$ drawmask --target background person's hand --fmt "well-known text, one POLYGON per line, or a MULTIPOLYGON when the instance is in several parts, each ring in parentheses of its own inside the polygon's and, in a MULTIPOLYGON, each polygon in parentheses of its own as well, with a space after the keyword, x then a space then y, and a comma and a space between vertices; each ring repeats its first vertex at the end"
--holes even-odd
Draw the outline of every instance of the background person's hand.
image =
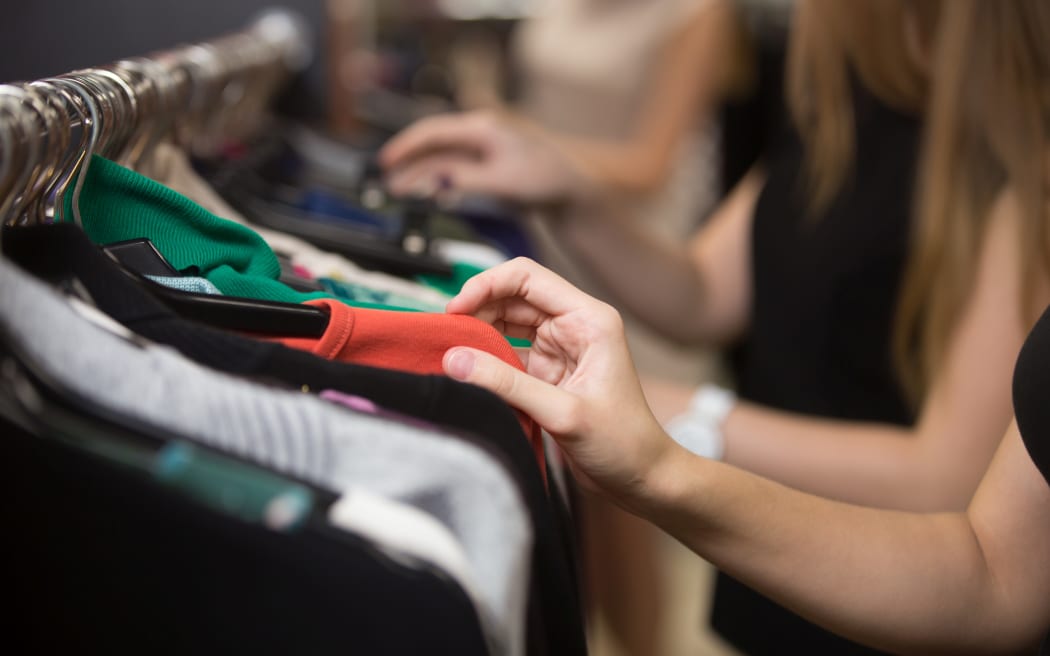
POLYGON ((506 335, 531 339, 532 345, 523 358, 526 374, 483 352, 460 346, 447 351, 444 361, 445 370, 451 377, 485 387, 532 417, 559 442, 579 480, 622 501, 644 493, 648 479, 677 447, 664 433, 647 406, 626 342, 621 317, 612 307, 584 294, 556 274, 525 258, 519 258, 473 277, 447 306, 448 312, 473 315, 493 325, 506 335))
POLYGON ((379 161, 387 173, 386 185, 395 194, 477 193, 495 195, 505 199, 529 205, 544 205, 562 203, 587 193, 588 178, 541 128, 491 112, 432 116, 413 124, 389 141, 380 152, 379 161))

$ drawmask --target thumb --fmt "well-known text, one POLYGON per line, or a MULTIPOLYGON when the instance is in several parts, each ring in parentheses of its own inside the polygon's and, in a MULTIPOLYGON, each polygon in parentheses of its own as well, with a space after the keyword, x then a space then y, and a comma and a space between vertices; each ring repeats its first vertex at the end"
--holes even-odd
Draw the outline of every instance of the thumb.
POLYGON ((506 181, 502 179, 499 172, 495 170, 491 166, 481 165, 475 162, 457 161, 450 163, 440 171, 446 179, 452 191, 459 193, 479 193, 494 194, 498 196, 506 196, 508 192, 506 181))
POLYGON ((553 434, 562 432, 569 427, 565 421, 573 416, 572 410, 576 403, 574 396, 522 371, 486 352, 466 347, 453 347, 446 352, 443 361, 444 370, 453 379, 477 385, 494 393, 510 405, 522 411, 553 434))

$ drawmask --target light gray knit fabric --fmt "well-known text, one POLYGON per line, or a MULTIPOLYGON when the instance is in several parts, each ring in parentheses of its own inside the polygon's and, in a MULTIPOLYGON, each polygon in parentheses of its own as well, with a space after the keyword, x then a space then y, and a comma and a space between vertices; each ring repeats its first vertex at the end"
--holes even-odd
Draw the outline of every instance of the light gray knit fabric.
POLYGON ((166 347, 137 345, 83 319, 57 292, 0 257, 0 322, 50 375, 97 405, 171 430, 334 490, 358 487, 426 511, 447 525, 466 550, 477 581, 479 615, 495 652, 516 655, 523 651, 526 595, 532 535, 523 500, 506 471, 491 456, 462 440, 329 404, 312 396, 263 386, 201 367, 166 347))
POLYGON ((212 282, 205 278, 201 277, 185 276, 161 276, 147 275, 146 277, 155 282, 164 286, 178 290, 188 292, 211 295, 221 295, 222 293, 212 282))

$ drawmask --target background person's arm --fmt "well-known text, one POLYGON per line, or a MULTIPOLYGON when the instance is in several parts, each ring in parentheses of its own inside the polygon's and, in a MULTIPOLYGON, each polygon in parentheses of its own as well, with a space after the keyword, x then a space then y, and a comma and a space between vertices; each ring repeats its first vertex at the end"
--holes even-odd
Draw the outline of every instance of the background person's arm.
POLYGON ((551 227, 583 264, 608 286, 616 303, 666 337, 686 343, 726 343, 741 335, 749 319, 751 292, 750 237, 754 206, 764 183, 764 174, 756 167, 744 177, 703 226, 686 244, 661 242, 614 199, 603 195, 600 186, 546 133, 497 113, 434 116, 414 124, 385 146, 380 157, 388 172, 388 185, 398 194, 424 189, 434 192, 437 179, 448 179, 453 192, 494 194, 529 205, 564 205, 562 218, 551 222, 551 227))
POLYGON ((756 167, 743 178, 698 231, 685 243, 670 243, 655 236, 638 221, 611 202, 582 202, 562 221, 553 223, 552 230, 569 246, 579 262, 604 283, 612 295, 611 301, 665 337, 683 343, 724 345, 739 337, 745 330, 750 317, 751 289, 751 230, 754 208, 764 183, 764 174, 756 167))
MULTIPOLYGON (((993 209, 993 215, 976 268, 975 287, 951 338, 941 371, 937 371, 913 429, 880 424, 830 420, 778 411, 750 403, 739 403, 724 421, 724 461, 801 490, 851 503, 906 510, 933 511, 962 509, 968 503, 1011 416, 1010 382, 1015 360, 1029 328, 1022 315, 1019 262, 1019 216, 1013 200, 1005 195, 993 209)), ((647 379, 646 392, 661 422, 684 410, 691 392, 667 383, 647 379)))

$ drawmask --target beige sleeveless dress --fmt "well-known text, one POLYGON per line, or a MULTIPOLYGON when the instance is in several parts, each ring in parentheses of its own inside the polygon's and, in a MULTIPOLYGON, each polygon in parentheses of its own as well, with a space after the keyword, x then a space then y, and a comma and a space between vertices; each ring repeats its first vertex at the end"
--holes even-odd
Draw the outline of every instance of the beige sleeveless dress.
MULTIPOLYGON (((630 136, 644 107, 654 75, 670 39, 704 4, 706 0, 547 0, 533 19, 522 24, 512 43, 512 55, 522 78, 522 96, 517 109, 527 116, 554 130, 582 137, 620 139, 630 136)), ((658 191, 643 198, 624 199, 636 219, 661 238, 680 242, 696 228, 718 200, 717 130, 698 116, 696 126, 680 143, 670 177, 658 191)), ((640 371, 691 384, 710 377, 713 358, 706 350, 680 347, 661 338, 626 314, 628 340, 640 371)), ((607 289, 577 263, 573 253, 556 239, 549 228, 551 216, 537 215, 529 219, 529 232, 544 263, 592 295, 613 301, 607 289)))

